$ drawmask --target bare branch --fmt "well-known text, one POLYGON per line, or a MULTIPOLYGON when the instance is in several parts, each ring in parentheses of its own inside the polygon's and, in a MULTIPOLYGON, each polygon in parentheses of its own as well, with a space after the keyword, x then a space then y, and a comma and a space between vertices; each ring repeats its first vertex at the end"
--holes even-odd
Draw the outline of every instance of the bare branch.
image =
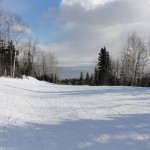
POLYGON ((136 33, 132 33, 131 36, 130 34, 127 40, 127 43, 122 52, 122 82, 124 82, 129 85, 138 85, 140 84, 139 81, 143 76, 144 69, 145 69, 148 56, 148 52, 144 42, 136 33))

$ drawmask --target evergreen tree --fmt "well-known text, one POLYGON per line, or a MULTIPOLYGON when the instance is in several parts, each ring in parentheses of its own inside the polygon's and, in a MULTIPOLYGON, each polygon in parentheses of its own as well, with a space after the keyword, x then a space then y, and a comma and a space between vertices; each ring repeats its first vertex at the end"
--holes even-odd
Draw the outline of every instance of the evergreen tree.
POLYGON ((98 70, 99 69, 95 68, 94 73, 94 85, 98 85, 98 70))
POLYGON ((89 85, 90 78, 88 73, 87 72, 85 79, 85 84, 88 85, 89 85))
POLYGON ((0 40, 0 67, 1 71, 0 69, 0 74, 1 76, 4 72, 4 57, 5 51, 6 47, 5 49, 5 44, 3 40, 0 40))
POLYGON ((10 73, 11 78, 13 73, 13 68, 15 56, 16 55, 15 52, 16 51, 15 47, 12 42, 12 40, 8 45, 7 49, 6 50, 7 53, 5 57, 5 60, 8 66, 6 67, 10 69, 8 70, 10 73))
POLYGON ((89 85, 92 85, 90 86, 94 85, 94 79, 92 73, 89 80, 89 85))
POLYGON ((81 71, 79 82, 80 85, 83 85, 84 84, 84 80, 83 73, 81 71))
POLYGON ((58 79, 57 74, 55 74, 54 79, 54 83, 58 84, 56 83, 58 83, 58 79))
POLYGON ((1 40, 0 43, 0 58, 1 76, 3 73, 6 77, 7 74, 7 76, 11 76, 12 78, 13 72, 14 71, 16 71, 12 68, 14 68, 14 63, 17 64, 18 64, 16 56, 20 54, 19 53, 15 48, 15 47, 12 42, 12 41, 8 43, 8 45, 9 46, 5 47, 5 44, 3 40, 1 40))
POLYGON ((98 71, 97 69, 98 75, 98 81, 97 85, 105 85, 109 84, 109 80, 111 72, 111 60, 110 62, 109 52, 105 50, 107 49, 104 47, 105 48, 101 48, 101 50, 99 54, 98 61, 98 71))

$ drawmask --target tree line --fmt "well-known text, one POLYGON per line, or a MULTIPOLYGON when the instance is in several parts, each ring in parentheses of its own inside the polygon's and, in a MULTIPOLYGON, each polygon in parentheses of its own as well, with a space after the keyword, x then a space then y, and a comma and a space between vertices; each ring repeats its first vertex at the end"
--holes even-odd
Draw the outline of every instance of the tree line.
POLYGON ((27 28, 21 17, 15 14, 2 10, 0 10, 0 76, 17 77, 22 77, 22 75, 31 76, 32 76, 41 80, 44 80, 57 83, 58 79, 58 71, 57 64, 58 62, 56 57, 54 53, 53 53, 48 50, 43 50, 38 43, 37 40, 34 40, 31 38, 26 39, 26 33, 27 28), (23 39, 23 41, 20 40, 23 39))
POLYGON ((0 76, 19 77, 23 77, 21 75, 32 76, 38 79, 61 84, 84 85, 92 85, 96 86, 103 85, 116 85, 139 86, 150 86, 150 73, 149 69, 150 47, 150 41, 146 42, 139 36, 135 33, 130 33, 123 45, 120 56, 114 59, 109 53, 109 52, 104 46, 100 51, 98 55, 97 63, 94 70, 92 74, 87 73, 85 76, 81 71, 80 78, 71 79, 59 80, 58 71, 58 62, 57 58, 54 53, 53 53, 48 50, 44 51, 40 46, 37 41, 30 38, 26 40, 21 41, 21 38, 25 36, 25 31, 27 27, 23 21, 20 16, 7 12, 3 10, 0 10, 0 76))
POLYGON ((130 34, 129 35, 126 41, 123 46, 123 48, 119 57, 114 59, 115 58, 110 57, 109 51, 107 51, 105 47, 101 48, 100 52, 98 55, 98 60, 94 70, 92 74, 87 73, 84 78, 84 76, 82 72, 81 71, 80 77, 76 79, 70 79, 62 80, 61 83, 63 84, 84 85, 98 86, 103 85, 113 85, 134 86, 150 86, 150 42, 145 42, 134 32, 130 34))
POLYGON ((9 42, 7 46, 3 40, 0 40, 0 76, 11 77, 21 77, 24 75, 28 76, 32 76, 40 80, 48 81, 50 82, 57 83, 58 81, 57 63, 57 59, 54 53, 43 51, 40 48, 36 42, 33 42, 30 40, 22 45, 22 43, 20 48, 18 51, 12 41, 9 42))

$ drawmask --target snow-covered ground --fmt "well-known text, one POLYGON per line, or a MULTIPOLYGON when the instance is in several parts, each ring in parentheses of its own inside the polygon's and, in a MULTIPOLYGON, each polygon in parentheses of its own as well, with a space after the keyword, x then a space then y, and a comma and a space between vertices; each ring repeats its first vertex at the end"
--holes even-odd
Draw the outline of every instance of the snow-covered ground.
POLYGON ((38 80, 32 78, 26 79, 14 79, 0 78, 0 150, 150 150, 150 88, 119 87, 110 87, 104 86, 100 87, 78 86, 68 86, 56 85, 44 82, 36 81, 38 80))

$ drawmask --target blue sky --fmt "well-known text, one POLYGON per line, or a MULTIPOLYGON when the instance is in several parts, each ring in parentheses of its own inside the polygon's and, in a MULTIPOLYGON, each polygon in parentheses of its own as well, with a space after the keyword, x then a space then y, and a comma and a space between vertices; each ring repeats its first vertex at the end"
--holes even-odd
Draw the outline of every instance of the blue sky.
POLYGON ((49 8, 58 8, 60 4, 60 0, 44 0, 44 2, 40 0, 13 0, 13 2, 12 4, 12 0, 4 0, 2 4, 2 7, 7 10, 13 13, 20 15, 25 23, 30 29, 31 27, 32 34, 35 38, 39 38, 38 39, 41 43, 42 44, 46 44, 50 43, 54 41, 54 37, 56 36, 57 32, 56 33, 57 28, 57 24, 55 20, 51 19, 50 19, 45 15, 46 11, 48 11, 49 8))
POLYGON ((29 36, 33 36, 34 38, 38 39, 40 45, 43 49, 55 52, 61 64, 66 62, 70 65, 71 64, 80 63, 85 64, 92 63, 96 63, 97 57, 101 47, 105 46, 110 53, 115 56, 118 56, 122 47, 122 43, 129 33, 134 31, 142 37, 142 38, 147 39, 150 37, 150 30, 149 26, 150 22, 150 4, 149 0, 43 0, 4 0, 0 5, 4 9, 16 14, 20 15, 28 27, 31 31, 29 36))

